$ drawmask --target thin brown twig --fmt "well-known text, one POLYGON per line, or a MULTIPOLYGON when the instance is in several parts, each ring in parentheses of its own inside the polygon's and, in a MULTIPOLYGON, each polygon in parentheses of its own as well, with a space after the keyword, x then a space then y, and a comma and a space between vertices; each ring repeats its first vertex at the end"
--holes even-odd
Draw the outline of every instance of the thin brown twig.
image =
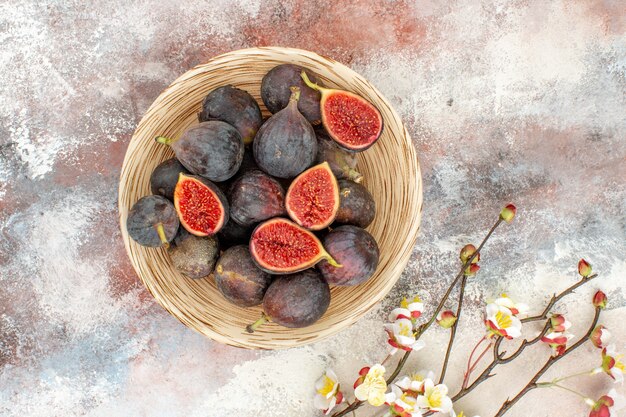
POLYGON ((585 284, 599 275, 597 274, 593 274, 588 277, 584 277, 580 280, 557 295, 558 294, 554 294, 549 302, 541 314, 534 316, 532 316, 522 319, 521 322, 524 323, 542 320, 547 318, 548 314, 557 302, 567 295, 571 293, 581 286, 585 284))
POLYGON ((467 280, 467 276, 464 276, 461 281, 461 285, 459 294, 457 310, 456 311, 456 319, 451 328, 449 340, 439 380, 439 385, 444 380, 451 352, 456 334, 457 326, 459 322, 461 314, 465 288, 467 280))
POLYGON ((538 387, 537 381, 550 367, 560 360, 585 343, 589 338, 596 326, 600 316, 601 311, 601 307, 596 307, 594 318, 586 334, 581 338, 561 355, 551 357, 520 392, 512 399, 507 399, 494 417, 500 417, 510 410, 513 405, 528 392, 538 387))

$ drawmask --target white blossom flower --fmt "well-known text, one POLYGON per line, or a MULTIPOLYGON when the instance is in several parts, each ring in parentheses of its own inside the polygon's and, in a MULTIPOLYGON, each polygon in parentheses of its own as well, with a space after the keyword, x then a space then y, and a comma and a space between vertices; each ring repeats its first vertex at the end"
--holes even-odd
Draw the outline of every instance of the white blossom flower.
POLYGON ((486 318, 485 323, 488 328, 489 335, 491 336, 496 335, 511 339, 519 337, 521 333, 522 322, 513 314, 509 308, 493 303, 491 303, 486 306, 486 318))
POLYGON ((425 345, 422 341, 416 339, 417 334, 413 329, 413 324, 411 320, 402 318, 391 323, 383 325, 389 336, 388 343, 392 346, 391 353, 394 354, 400 349, 407 351, 422 349, 425 345))
POLYGON ((423 395, 419 395, 417 399, 417 405, 421 410, 436 411, 436 412, 449 413, 452 409, 452 402, 448 395, 448 389, 446 385, 442 384, 435 385, 431 379, 426 379, 424 382, 424 391, 423 395))
POLYGON ((316 393, 314 397, 314 407, 323 411, 325 415, 328 415, 335 406, 343 401, 343 395, 341 391, 337 376, 335 374, 330 368, 316 381, 315 385, 316 393))
POLYGON ((387 389, 387 385, 384 376, 385 370, 384 366, 378 364, 368 369, 367 373, 359 379, 355 385, 355 397, 361 401, 365 401, 374 406, 379 406, 385 403, 385 394, 387 389))

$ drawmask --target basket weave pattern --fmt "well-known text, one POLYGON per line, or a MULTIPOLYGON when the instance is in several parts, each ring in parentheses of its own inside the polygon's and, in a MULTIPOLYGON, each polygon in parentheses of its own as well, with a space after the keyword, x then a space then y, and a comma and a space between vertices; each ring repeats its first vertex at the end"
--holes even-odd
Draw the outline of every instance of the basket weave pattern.
POLYGON ((217 341, 234 346, 255 349, 278 349, 304 345, 329 336, 354 323, 387 294, 400 276, 408 261, 419 230, 422 201, 422 188, 419 164, 410 138, 399 117, 380 93, 362 77, 340 63, 304 50, 268 47, 235 51, 217 57, 189 71, 180 77, 157 98, 139 124, 128 148, 122 168, 119 190, 119 205, 122 236, 133 267, 149 291, 164 308, 187 326, 217 341), (377 206, 376 218, 368 230, 375 238, 380 248, 380 261, 375 275, 364 284, 354 287, 333 287, 330 307, 323 317, 313 325, 300 329, 289 329, 273 324, 265 325, 253 334, 247 334, 244 327, 259 317, 261 308, 239 308, 226 301, 218 291, 212 279, 193 280, 186 278, 175 270, 165 250, 141 247, 129 238, 125 225, 129 209, 141 197, 150 194, 149 176, 159 163, 173 156, 171 149, 152 141, 158 135, 177 138, 190 126, 196 123, 202 100, 215 87, 230 84, 250 92, 260 104, 265 116, 269 115, 260 98, 260 82, 266 72, 281 63, 293 63, 308 68, 318 75, 323 85, 345 89, 361 95, 376 105, 384 119, 384 134, 374 146, 359 155, 358 169, 364 176, 363 183, 373 195, 377 206))

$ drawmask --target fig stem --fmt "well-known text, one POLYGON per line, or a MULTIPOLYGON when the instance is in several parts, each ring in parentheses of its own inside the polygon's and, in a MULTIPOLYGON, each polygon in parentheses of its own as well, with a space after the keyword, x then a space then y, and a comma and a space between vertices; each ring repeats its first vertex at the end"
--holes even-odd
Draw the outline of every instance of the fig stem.
POLYGON ((166 236, 164 228, 163 223, 160 222, 154 226, 157 232, 162 243, 162 247, 169 248, 169 243, 166 236))
POLYGON ((361 173, 354 169, 351 168, 347 170, 347 177, 352 181, 356 183, 360 183, 363 179, 363 175, 361 173))
POLYGON ((161 136, 157 136, 155 139, 156 142, 159 143, 170 146, 174 141, 172 139, 165 137, 161 136))
POLYGON ((306 73, 305 70, 302 70, 301 75, 301 77, 307 86, 315 90, 322 92, 327 89, 321 87, 316 83, 311 82, 306 73))
POLYGON ((300 97, 300 88, 296 86, 291 86, 290 89, 291 91, 290 102, 298 102, 300 97))
POLYGON ((255 330, 259 327, 269 322, 270 320, 268 316, 263 312, 262 312, 260 318, 253 323, 246 326, 246 331, 249 333, 254 333, 255 330))
POLYGON ((332 266, 336 268, 342 268, 342 264, 340 264, 329 255, 331 254, 327 254, 326 257, 326 261, 332 266))

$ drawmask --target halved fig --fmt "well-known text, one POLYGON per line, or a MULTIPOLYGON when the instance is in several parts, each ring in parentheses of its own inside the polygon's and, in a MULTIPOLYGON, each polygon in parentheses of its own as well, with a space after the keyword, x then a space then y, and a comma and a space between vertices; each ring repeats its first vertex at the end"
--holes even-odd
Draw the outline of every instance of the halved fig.
POLYGON ((304 270, 313 266, 320 261, 324 260, 338 268, 341 267, 326 251, 317 237, 311 232, 286 219, 280 218, 275 218, 264 222, 257 226, 252 235, 249 246, 252 257, 261 269, 272 274, 288 274, 304 270))
POLYGON ((298 224, 310 230, 321 230, 333 222, 339 208, 339 189, 337 181, 328 163, 324 162, 305 171, 293 180, 287 192, 285 204, 289 216, 298 224))
POLYGON ((208 236, 217 233, 228 222, 229 216, 229 206, 226 198, 216 185, 209 181, 198 176, 186 175, 181 172, 174 194, 174 204, 180 220, 181 225, 190 233, 196 236, 208 236))
POLYGON ((371 103, 359 95, 344 90, 325 88, 310 81, 306 73, 302 70, 301 77, 309 87, 319 91, 321 95, 320 107, 322 122, 330 137, 343 147, 354 152, 362 151, 373 145, 381 135, 383 128, 383 119, 378 109, 371 103))

